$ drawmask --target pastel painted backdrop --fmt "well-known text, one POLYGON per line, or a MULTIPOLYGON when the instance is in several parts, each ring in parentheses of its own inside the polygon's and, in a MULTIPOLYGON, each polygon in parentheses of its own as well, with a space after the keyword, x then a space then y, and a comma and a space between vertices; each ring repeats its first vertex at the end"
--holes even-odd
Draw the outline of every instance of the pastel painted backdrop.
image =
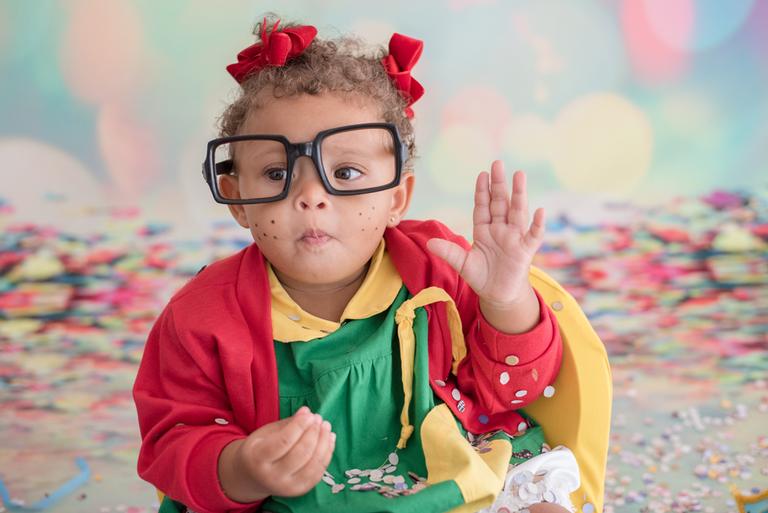
POLYGON ((204 231, 208 221, 226 213, 213 204, 198 172, 206 140, 215 135, 215 121, 237 86, 224 70, 239 50, 252 43, 251 26, 267 10, 287 18, 317 25, 322 36, 351 31, 376 44, 385 44, 394 30, 425 40, 425 52, 413 74, 426 86, 426 96, 415 105, 419 150, 417 195, 412 217, 438 216, 459 230, 467 231, 474 174, 495 158, 503 158, 510 168, 527 169, 533 202, 554 208, 588 204, 595 199, 653 202, 677 195, 695 195, 718 187, 751 188, 763 184, 768 153, 768 58, 768 3, 750 0, 512 1, 475 0, 360 2, 345 0, 264 1, 232 0, 217 4, 205 1, 40 0, 32 2, 0 1, 0 155, 3 182, 0 191, 22 215, 65 221, 72 207, 86 203, 140 204, 150 216, 167 218, 204 231))

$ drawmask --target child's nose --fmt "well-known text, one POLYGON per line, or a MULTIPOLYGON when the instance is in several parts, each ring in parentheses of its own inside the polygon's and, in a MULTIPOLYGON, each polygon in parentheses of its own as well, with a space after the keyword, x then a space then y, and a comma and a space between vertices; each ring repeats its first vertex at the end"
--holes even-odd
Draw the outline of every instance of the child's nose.
POLYGON ((299 210, 320 209, 327 207, 328 203, 328 194, 324 187, 317 170, 312 160, 306 157, 301 157, 294 164, 294 170, 295 175, 292 181, 291 186, 294 204, 299 210))

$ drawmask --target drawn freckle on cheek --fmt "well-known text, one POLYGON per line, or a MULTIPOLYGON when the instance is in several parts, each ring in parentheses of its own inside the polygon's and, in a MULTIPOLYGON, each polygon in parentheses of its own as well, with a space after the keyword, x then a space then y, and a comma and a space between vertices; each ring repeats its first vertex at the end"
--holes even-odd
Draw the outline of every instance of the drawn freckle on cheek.
POLYGON ((271 224, 275 224, 275 220, 273 220, 275 219, 271 220, 271 224))

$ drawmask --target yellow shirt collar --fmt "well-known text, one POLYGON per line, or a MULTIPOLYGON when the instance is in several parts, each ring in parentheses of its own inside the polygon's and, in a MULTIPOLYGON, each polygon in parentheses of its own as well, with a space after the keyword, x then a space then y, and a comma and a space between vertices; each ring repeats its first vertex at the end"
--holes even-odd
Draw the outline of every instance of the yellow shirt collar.
POLYGON ((283 342, 307 341, 325 336, 337 330, 343 322, 349 319, 363 319, 385 311, 391 306, 402 285, 402 280, 386 250, 383 238, 372 258, 366 277, 358 290, 346 306, 339 323, 320 318, 305 311, 290 297, 277 278, 270 264, 267 261, 267 269, 271 292, 272 305, 271 312, 274 339, 283 342))

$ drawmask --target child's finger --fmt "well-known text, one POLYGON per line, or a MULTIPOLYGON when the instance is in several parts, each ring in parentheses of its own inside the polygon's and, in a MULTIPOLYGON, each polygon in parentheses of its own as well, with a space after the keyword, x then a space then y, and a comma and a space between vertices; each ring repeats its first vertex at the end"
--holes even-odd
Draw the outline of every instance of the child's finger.
POLYGON ((477 176, 475 187, 473 218, 473 225, 484 224, 489 224, 491 221, 491 217, 489 208, 490 204, 490 200, 489 177, 488 173, 483 171, 477 176))
POLYGON ((543 242, 543 236, 545 232, 545 214, 543 208, 538 208, 534 213, 533 221, 530 228, 524 237, 524 243, 529 249, 529 251, 536 252, 543 242))
POLYGON ((333 455, 335 449, 336 441, 336 433, 331 431, 329 434, 329 439, 325 446, 325 451, 321 453, 319 460, 324 471, 329 465, 333 455))
POLYGON ((460 246, 452 242, 442 239, 434 238, 427 241, 427 247, 429 251, 446 261, 456 272, 460 274, 464 266, 467 256, 467 251, 460 246))
POLYGON ((320 437, 324 431, 330 431, 330 424, 324 420, 321 424, 313 425, 309 428, 289 451, 281 458, 274 462, 275 467, 281 472, 288 474, 293 474, 308 463, 314 453, 320 437))
POLYGON ((517 225, 521 231, 528 227, 529 218, 526 185, 526 177, 525 173, 521 171, 516 171, 513 176, 513 189, 510 201, 511 206, 509 211, 508 222, 517 225))
POLYGON ((319 416, 309 413, 302 413, 298 412, 292 416, 270 424, 263 434, 260 433, 261 442, 260 457, 269 462, 275 462, 287 454, 296 444, 310 427, 320 423, 319 416))
POLYGON ((492 163, 491 171, 490 192, 490 204, 489 209, 491 217, 491 223, 507 223, 507 216, 509 207, 509 203, 503 164, 502 162, 497 160, 492 163))
POLYGON ((295 472, 294 476, 299 480, 312 483, 319 481, 331 461, 335 445, 336 435, 329 429, 321 432, 318 442, 312 455, 308 462, 295 472))

